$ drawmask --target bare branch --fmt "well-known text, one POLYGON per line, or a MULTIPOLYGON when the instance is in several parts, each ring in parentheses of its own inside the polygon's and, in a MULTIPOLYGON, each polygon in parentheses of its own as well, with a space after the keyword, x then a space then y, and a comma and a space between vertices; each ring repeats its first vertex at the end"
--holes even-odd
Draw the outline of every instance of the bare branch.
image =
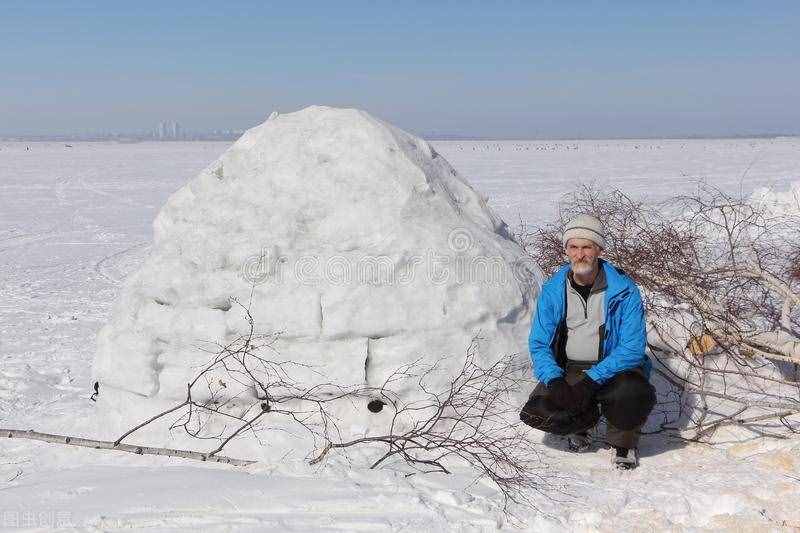
POLYGON ((236 466, 245 466, 256 463, 254 461, 237 459, 223 456, 218 456, 194 451, 120 444, 114 442, 90 439, 54 434, 42 433, 31 430, 17 430, 0 428, 0 435, 9 438, 18 438, 83 447, 127 452, 139 455, 156 455, 229 464, 236 466))

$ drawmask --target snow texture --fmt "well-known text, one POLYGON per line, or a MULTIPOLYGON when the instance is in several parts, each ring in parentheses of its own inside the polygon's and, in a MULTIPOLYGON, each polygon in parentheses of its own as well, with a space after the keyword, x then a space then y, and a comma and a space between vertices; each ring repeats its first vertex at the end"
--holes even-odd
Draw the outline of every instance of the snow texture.
POLYGON ((755 190, 749 200, 756 205, 765 207, 767 213, 780 216, 788 216, 796 219, 800 218, 800 182, 793 182, 787 191, 775 190, 768 187, 762 187, 755 190))
MULTIPOLYGON (((323 382, 380 387, 393 371, 418 359, 430 362, 446 356, 430 386, 440 391, 456 373, 473 338, 479 336, 478 363, 516 353, 523 364, 528 358, 526 344, 532 304, 537 296, 536 269, 483 199, 428 143, 357 110, 311 107, 291 114, 275 115, 247 133, 205 170, 170 197, 154 221, 154 246, 141 268, 126 281, 110 323, 99 332, 94 371, 101 388, 100 405, 121 428, 186 397, 186 385, 210 359, 209 350, 248 332, 249 326, 239 302, 248 307, 259 332, 280 332, 273 357, 309 365, 308 371, 292 376, 308 386, 323 382)), ((370 426, 366 404, 343 414, 343 421, 370 426)), ((256 387, 231 390, 240 399, 257 396, 256 387)), ((408 387, 398 391, 407 401, 422 391, 408 387)))
MULTIPOLYGON (((170 195, 227 149, 228 143, 73 143, 32 143, 0 142, 0 345, 0 425, 87 437, 119 436, 102 425, 97 404, 89 401, 94 343, 98 330, 112 318, 112 305, 123 291, 122 279, 141 268, 152 246, 154 216, 170 195)), ((448 476, 406 476, 393 470, 374 471, 336 460, 309 469, 297 455, 243 469, 226 466, 69 447, 0 438, 0 530, 159 531, 477 531, 512 530, 499 511, 497 490, 487 483, 472 484, 469 472, 448 476)), ((760 436, 714 448, 669 439, 663 433, 643 436, 641 467, 623 475, 610 468, 613 452, 603 445, 600 432, 588 454, 567 454, 560 442, 541 446, 542 458, 563 478, 562 493, 535 496, 541 514, 518 508, 529 531, 783 531, 800 529, 800 441, 796 438, 780 440, 760 436)), ((636 198, 653 202, 694 189, 697 177, 734 194, 749 195, 762 186, 778 194, 800 181, 800 138, 764 139, 524 141, 439 141, 432 146, 486 195, 492 208, 508 222, 549 220, 556 212, 558 198, 580 180, 621 188, 636 198)), ((542 439, 540 432, 531 431, 530 439, 542 439)))

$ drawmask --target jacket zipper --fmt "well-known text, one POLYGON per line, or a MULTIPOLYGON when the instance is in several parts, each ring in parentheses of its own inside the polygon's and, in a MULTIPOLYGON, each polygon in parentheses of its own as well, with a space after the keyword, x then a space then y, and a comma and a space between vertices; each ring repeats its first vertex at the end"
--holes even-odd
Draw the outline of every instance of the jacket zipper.
MULTIPOLYGON (((616 294, 613 299, 609 301, 607 309, 605 315, 605 323, 610 324, 611 309, 617 306, 620 299, 628 293, 627 288, 619 293, 616 294)), ((598 363, 603 357, 604 359, 608 351, 606 345, 606 344, 610 335, 610 331, 608 327, 606 327, 604 333, 606 338, 603 341, 603 351, 602 358, 598 358, 598 363)))
MULTIPOLYGON (((568 278, 567 282, 569 285, 568 290, 572 291, 574 294, 578 295, 583 307, 584 311, 584 318, 588 320, 588 296, 586 300, 585 298, 572 287, 568 278)), ((565 315, 566 313, 566 307, 567 303, 565 300, 565 315)), ((591 291, 589 296, 591 296, 591 291)))

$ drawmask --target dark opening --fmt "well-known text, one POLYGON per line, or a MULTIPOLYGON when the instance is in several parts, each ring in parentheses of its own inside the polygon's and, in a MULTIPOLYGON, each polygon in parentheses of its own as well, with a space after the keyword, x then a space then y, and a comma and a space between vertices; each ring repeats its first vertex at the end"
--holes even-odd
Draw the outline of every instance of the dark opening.
POLYGON ((369 411, 373 413, 377 413, 381 412, 385 404, 386 403, 379 399, 373 399, 368 403, 367 407, 369 411))

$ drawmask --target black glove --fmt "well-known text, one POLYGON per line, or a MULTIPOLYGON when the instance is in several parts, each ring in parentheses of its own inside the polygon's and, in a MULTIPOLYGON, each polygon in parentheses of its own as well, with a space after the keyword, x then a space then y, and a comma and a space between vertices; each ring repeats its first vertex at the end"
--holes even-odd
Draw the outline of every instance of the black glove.
POLYGON ((584 375, 581 380, 572 385, 570 397, 571 401, 571 409, 577 413, 582 412, 589 409, 594 401, 596 393, 600 387, 597 383, 588 376, 584 375))
POLYGON ((557 408, 566 410, 570 409, 572 405, 572 390, 563 377, 559 377, 550 381, 547 385, 548 397, 557 408))

